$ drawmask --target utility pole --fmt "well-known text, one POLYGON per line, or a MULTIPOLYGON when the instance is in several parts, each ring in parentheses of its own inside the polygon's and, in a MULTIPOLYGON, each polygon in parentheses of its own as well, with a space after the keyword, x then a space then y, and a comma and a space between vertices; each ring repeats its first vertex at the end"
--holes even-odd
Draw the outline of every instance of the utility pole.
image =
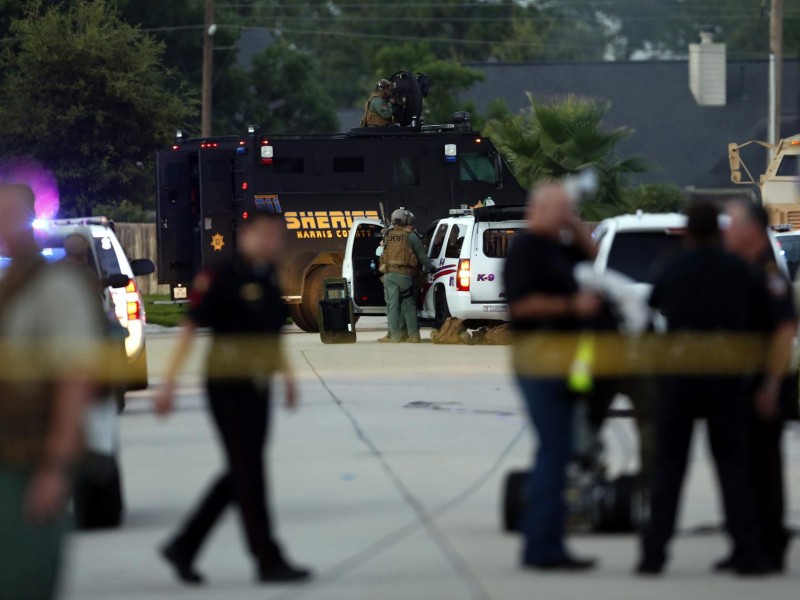
POLYGON ((214 0, 205 0, 205 15, 203 41, 202 86, 201 131, 201 137, 209 137, 212 133, 212 96, 213 74, 213 36, 216 31, 216 26, 214 23, 214 0))
POLYGON ((770 21, 769 83, 768 143, 776 144, 780 138, 782 79, 783 29, 783 0, 771 0, 770 21))

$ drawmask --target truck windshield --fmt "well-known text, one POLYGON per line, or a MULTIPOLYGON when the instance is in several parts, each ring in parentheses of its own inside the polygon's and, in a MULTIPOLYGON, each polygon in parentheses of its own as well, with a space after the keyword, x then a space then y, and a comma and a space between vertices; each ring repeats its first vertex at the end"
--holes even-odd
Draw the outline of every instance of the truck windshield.
POLYGON ((679 250, 682 236, 660 231, 651 231, 649 232, 620 232, 615 235, 608 259, 607 267, 617 271, 641 283, 653 283, 655 275, 655 267, 659 260, 665 256, 679 250))
POLYGON ((800 155, 784 155, 778 167, 776 176, 783 177, 800 177, 800 155))
POLYGON ((494 183, 496 178, 495 166, 487 153, 465 153, 460 156, 460 177, 461 181, 477 181, 481 182, 494 183))

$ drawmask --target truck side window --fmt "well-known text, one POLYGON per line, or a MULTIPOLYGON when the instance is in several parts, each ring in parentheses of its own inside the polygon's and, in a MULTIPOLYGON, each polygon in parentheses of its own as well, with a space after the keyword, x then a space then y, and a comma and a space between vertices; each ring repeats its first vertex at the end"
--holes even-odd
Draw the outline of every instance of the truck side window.
POLYGON ((336 173, 347 173, 364 172, 364 156, 356 156, 354 157, 333 157, 333 171, 336 173))
POLYGON ((495 166, 487 153, 465 153, 460 155, 459 159, 460 169, 460 177, 461 181, 472 181, 494 183, 496 177, 495 166))
POLYGON ((440 254, 445 241, 448 225, 445 223, 440 225, 433 239, 430 250, 429 254, 430 258, 437 258, 440 254))
POLYGON ((445 258, 459 258, 462 246, 464 241, 466 228, 462 225, 457 224, 452 226, 447 242, 445 253, 445 258))
POLYGON ((304 173, 304 157, 275 157, 273 160, 273 172, 283 174, 304 173))
POLYGON ((399 156, 394 158, 393 163, 393 181, 396 186, 404 187, 420 185, 419 174, 419 159, 415 156, 399 156))

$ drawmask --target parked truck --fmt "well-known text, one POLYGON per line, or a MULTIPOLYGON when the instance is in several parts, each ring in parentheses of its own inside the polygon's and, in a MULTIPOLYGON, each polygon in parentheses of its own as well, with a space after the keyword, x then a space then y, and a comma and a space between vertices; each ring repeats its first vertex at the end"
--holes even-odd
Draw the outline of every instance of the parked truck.
POLYGON ((498 205, 523 203, 525 194, 491 141, 472 129, 467 113, 454 113, 452 123, 441 125, 421 125, 421 97, 408 74, 398 73, 392 78, 410 89, 403 123, 399 126, 356 128, 346 133, 319 135, 272 135, 251 125, 246 135, 191 139, 186 132, 178 131, 174 143, 157 157, 158 283, 169 284, 172 300, 185 300, 196 272, 229 255, 233 248, 237 229, 257 210, 283 214, 289 239, 280 272, 282 287, 294 322, 306 331, 318 331, 317 303, 322 297, 324 279, 340 276, 348 233, 356 218, 381 219, 381 207, 388 213, 401 206, 413 211, 422 230, 449 211, 491 196, 498 205))
POLYGON ((776 225, 787 224, 800 229, 800 133, 773 144, 753 140, 742 144, 732 143, 728 144, 728 153, 732 182, 741 185, 755 185, 759 188, 762 202, 769 214, 771 224, 776 225), (756 179, 741 157, 740 150, 752 145, 762 146, 772 152, 766 171, 756 179))

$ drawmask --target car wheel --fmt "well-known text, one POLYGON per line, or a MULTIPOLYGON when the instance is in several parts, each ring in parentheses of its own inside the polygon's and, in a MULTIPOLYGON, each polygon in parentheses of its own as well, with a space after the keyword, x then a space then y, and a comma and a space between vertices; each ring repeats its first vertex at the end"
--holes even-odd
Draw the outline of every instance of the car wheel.
POLYGON ((520 531, 522 516, 526 507, 526 490, 527 484, 530 474, 528 471, 513 471, 507 474, 503 491, 503 512, 502 516, 503 530, 507 532, 516 532, 520 531))
POLYGON ((140 354, 129 366, 129 373, 127 385, 127 390, 140 390, 148 388, 148 375, 147 354, 146 345, 140 354))
POLYGON ((100 529, 117 527, 121 524, 123 515, 123 497, 120 470, 116 456, 88 452, 76 469, 73 490, 73 504, 76 527, 80 529, 100 529))
POLYGON ((434 295, 434 329, 441 329, 447 319, 451 317, 447 303, 445 290, 443 286, 439 285, 435 290, 434 295))

